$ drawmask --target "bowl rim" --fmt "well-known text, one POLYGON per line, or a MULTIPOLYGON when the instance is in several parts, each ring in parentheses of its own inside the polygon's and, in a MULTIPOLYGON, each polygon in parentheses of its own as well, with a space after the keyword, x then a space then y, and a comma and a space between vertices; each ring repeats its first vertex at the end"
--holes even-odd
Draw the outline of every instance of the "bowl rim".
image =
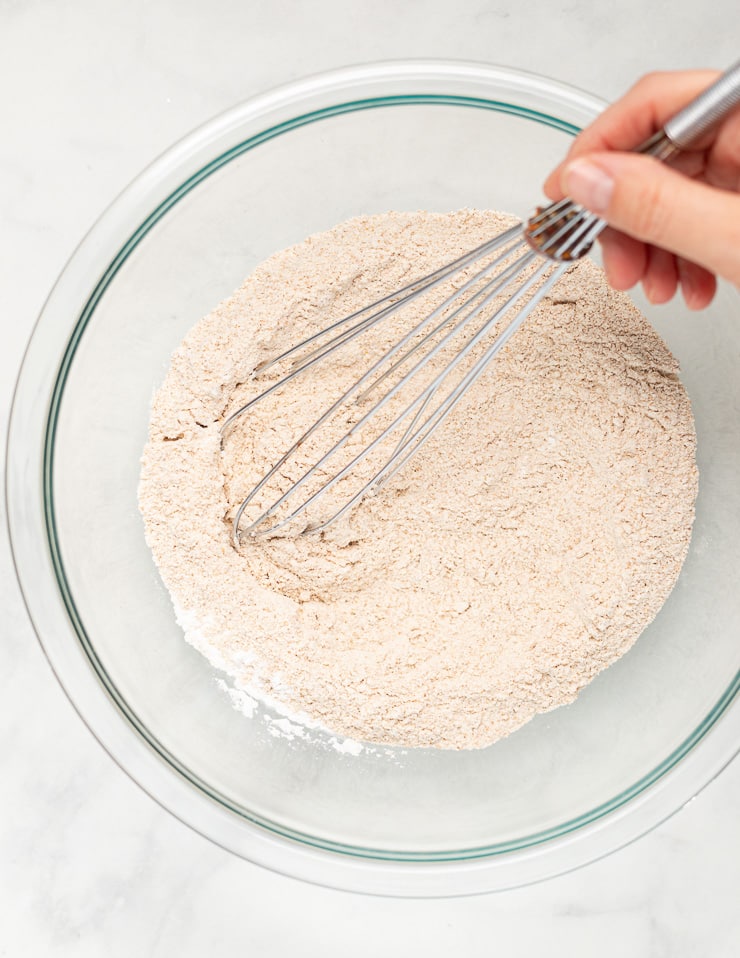
POLYGON ((575 88, 535 74, 492 65, 445 60, 400 60, 346 67, 294 81, 247 100, 200 126, 152 162, 108 207, 73 252, 42 309, 23 358, 12 403, 6 455, 6 517, 15 570, 29 617, 46 657, 75 710, 117 764, 166 810, 228 850, 279 872, 334 887, 379 894, 416 895, 466 894, 522 885, 576 868, 636 839, 688 802, 729 763, 739 747, 740 709, 731 707, 740 686, 739 672, 718 705, 688 739, 683 753, 650 783, 605 812, 536 844, 460 857, 422 860, 388 857, 280 831, 235 813, 234 807, 206 787, 173 756, 164 754, 132 715, 108 676, 95 669, 94 649, 85 647, 84 631, 57 572, 63 567, 54 535, 53 494, 53 422, 76 345, 103 292, 140 239, 191 188, 243 151, 307 122, 367 107, 429 102, 476 106, 529 117, 572 133, 602 110, 604 102, 575 88), (521 105, 533 101, 568 113, 569 120, 521 105), (519 100, 513 103, 476 95, 498 89, 519 100), (41 596, 37 586, 42 574, 53 587, 41 596), (234 145, 235 134, 255 131, 234 145), (50 343, 62 345, 62 362, 50 343), (41 437, 29 446, 28 436, 41 437))

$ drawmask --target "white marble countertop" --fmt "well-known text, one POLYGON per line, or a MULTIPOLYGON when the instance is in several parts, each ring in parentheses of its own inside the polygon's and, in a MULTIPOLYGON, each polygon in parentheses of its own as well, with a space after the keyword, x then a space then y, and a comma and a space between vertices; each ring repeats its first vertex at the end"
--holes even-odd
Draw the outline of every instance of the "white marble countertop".
MULTIPOLYGON (((735 958, 740 952, 740 817, 740 763, 736 762, 687 807, 649 835, 598 863, 541 885, 495 895, 427 902, 366 898, 297 883, 241 861, 186 828, 154 803, 115 766, 80 722, 51 674, 25 614, 13 575, 4 525, 0 531, 0 596, 3 613, 0 649, 0 956, 154 956, 246 953, 260 956, 483 955, 629 958, 735 958)), ((0 428, 5 429, 14 378, 30 328, 55 277, 93 219, 147 162, 194 126, 249 95, 304 74, 354 62, 400 57, 444 57, 488 61, 544 73, 610 98, 650 68, 727 65, 737 57, 736 0, 719 0, 705 19, 689 0, 671 3, 490 0, 304 0, 211 0, 207 2, 80 0, 3 0, 0 4, 0 295, 3 348, 0 352, 0 428)))

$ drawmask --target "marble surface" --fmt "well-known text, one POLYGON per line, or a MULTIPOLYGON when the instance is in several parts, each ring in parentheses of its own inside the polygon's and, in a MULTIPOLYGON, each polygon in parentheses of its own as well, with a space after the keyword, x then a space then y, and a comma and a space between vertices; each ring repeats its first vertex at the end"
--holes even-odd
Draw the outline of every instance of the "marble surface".
MULTIPOLYGON (((154 956, 246 953, 261 956, 480 955, 660 958, 735 958, 740 952, 740 916, 736 906, 740 884, 740 765, 737 761, 680 813, 635 844, 575 873, 526 889, 474 898, 426 902, 365 898, 301 884, 240 861, 183 826, 142 793, 110 760, 78 719, 52 676, 27 620, 14 579, 4 526, 0 530, 0 762, 0 956, 154 956)), ((670 3, 482 0, 351 0, 178 0, 106 0, 0 0, 0 294, 3 347, 0 351, 0 429, 7 423, 12 385, 31 326, 55 277, 92 220, 148 161, 197 124, 251 94, 304 74, 354 62, 405 56, 439 56, 496 62, 544 73, 612 98, 639 75, 653 68, 729 64, 737 55, 737 36, 716 26, 737 16, 735 0, 717 0, 711 18, 701 19, 690 0, 670 3)))

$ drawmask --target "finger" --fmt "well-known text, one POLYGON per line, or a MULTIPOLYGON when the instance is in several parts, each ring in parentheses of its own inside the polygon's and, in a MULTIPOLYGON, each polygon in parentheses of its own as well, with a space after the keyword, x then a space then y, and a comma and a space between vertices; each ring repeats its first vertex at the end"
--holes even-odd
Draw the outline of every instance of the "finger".
POLYGON ((659 247, 648 246, 647 267, 642 282, 645 293, 649 301, 654 304, 660 304, 668 302, 676 293, 678 286, 678 271, 675 256, 670 252, 659 247))
POLYGON ((714 297, 717 285, 715 276, 697 264, 679 257, 677 263, 680 284, 683 296, 687 306, 693 310, 699 310, 707 307, 714 297))
POLYGON ((717 71, 683 71, 649 74, 641 79, 621 98, 609 107, 591 124, 575 138, 564 161, 548 176, 544 186, 545 194, 553 200, 561 199, 560 182, 564 166, 573 159, 590 152, 606 150, 633 150, 658 130, 684 106, 717 78, 717 71))
MULTIPOLYGON (((624 291, 630 289, 643 279, 648 265, 648 247, 643 243, 621 232, 608 228, 600 236, 604 269, 610 284, 613 288, 624 291)), ((715 296, 717 282, 714 275, 696 263, 676 257, 676 266, 683 296, 688 307, 693 310, 705 309, 715 296)))
POLYGON ((718 131, 711 150, 706 176, 707 181, 712 185, 729 190, 740 191, 740 110, 735 110, 731 116, 724 122, 718 131))
POLYGON ((622 150, 634 148, 658 130, 681 109, 716 80, 720 72, 709 70, 672 72, 655 72, 642 77, 626 94, 606 109, 574 142, 571 149, 574 156, 597 150, 622 150))
POLYGON ((609 282, 612 287, 619 290, 629 290, 643 278, 647 265, 647 248, 645 244, 625 234, 608 228, 600 237, 604 267, 609 282))
MULTIPOLYGON (((716 156, 713 161, 714 175, 708 178, 714 186, 720 186, 726 189, 740 190, 740 124, 736 155, 730 152, 732 146, 721 155, 722 165, 721 171, 716 156)), ((685 175, 697 178, 703 176, 707 168, 707 156, 705 150, 689 150, 671 158, 670 163, 671 168, 685 175)), ((552 182, 556 175, 562 176, 563 171, 570 161, 564 161, 555 168, 545 182, 544 194, 554 201, 560 200, 565 196, 559 179, 555 188, 552 182)))
POLYGON ((611 226, 647 243, 666 249, 740 285, 740 195, 711 187, 673 171, 653 158, 628 153, 598 153, 574 161, 563 171, 562 188, 574 200, 605 219, 611 226))

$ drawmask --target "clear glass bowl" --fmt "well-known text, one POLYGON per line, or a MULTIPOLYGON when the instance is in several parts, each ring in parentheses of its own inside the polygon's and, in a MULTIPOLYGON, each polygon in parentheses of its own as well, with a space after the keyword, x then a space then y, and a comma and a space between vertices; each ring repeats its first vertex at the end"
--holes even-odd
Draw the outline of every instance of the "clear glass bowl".
POLYGON ((544 174, 563 156, 572 135, 604 107, 599 100, 549 80, 491 66, 411 61, 348 69, 293 84, 234 108, 178 144, 142 174, 108 210, 79 247, 52 292, 37 325, 20 374, 10 429, 7 484, 10 530, 18 573, 31 617, 50 662, 77 710, 114 759, 162 805, 219 844, 253 861, 301 878, 349 889, 404 895, 454 894, 511 887, 575 867, 637 837, 688 800, 731 759, 739 739, 738 668, 740 533, 740 306, 736 292, 723 286, 708 315, 692 316, 678 304, 656 310, 640 303, 679 359, 696 416, 701 476, 696 525, 688 560, 673 596, 630 653, 591 683, 574 704, 539 717, 509 738, 485 750, 467 752, 375 750, 352 756, 312 741, 278 739, 233 709, 206 660, 184 642, 143 538, 135 493, 152 392, 162 380, 172 350, 186 331, 270 253, 355 214, 394 210, 490 207, 525 215, 538 200, 544 174))

